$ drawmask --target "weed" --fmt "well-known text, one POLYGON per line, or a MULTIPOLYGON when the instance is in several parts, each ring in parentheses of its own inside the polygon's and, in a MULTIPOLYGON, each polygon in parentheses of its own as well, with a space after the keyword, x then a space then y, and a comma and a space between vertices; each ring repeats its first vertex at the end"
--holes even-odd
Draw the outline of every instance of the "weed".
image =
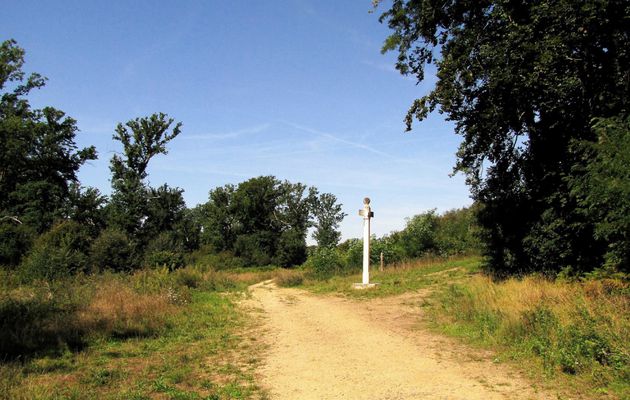
POLYGON ((302 284, 304 280, 304 272, 300 270, 283 270, 277 273, 275 280, 277 285, 281 287, 293 287, 298 286, 302 284))
POLYGON ((548 377, 564 376, 575 380, 571 385, 579 384, 595 393, 621 393, 619 388, 628 389, 622 382, 627 382, 630 361, 628 343, 630 301, 625 291, 626 284, 620 281, 554 282, 535 276, 496 282, 484 276, 474 276, 470 279, 437 291, 431 303, 430 312, 433 321, 442 331, 462 337, 475 343, 502 349, 499 356, 541 365, 540 373, 548 377))

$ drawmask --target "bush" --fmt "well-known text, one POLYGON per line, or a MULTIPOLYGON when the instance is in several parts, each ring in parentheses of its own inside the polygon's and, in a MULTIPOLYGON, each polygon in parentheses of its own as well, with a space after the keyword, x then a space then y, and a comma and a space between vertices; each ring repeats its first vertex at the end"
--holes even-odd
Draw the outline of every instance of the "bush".
POLYGON ((22 258, 30 249, 35 238, 35 232, 30 228, 24 224, 6 223, 0 223, 0 265, 13 266, 17 266, 22 258))
POLYGON ((326 279, 336 274, 340 274, 344 269, 344 264, 342 259, 337 250, 333 248, 319 248, 310 256, 306 263, 307 268, 309 268, 316 279, 326 279))
POLYGON ((29 256, 25 259, 20 268, 20 274, 25 281, 31 281, 35 279, 43 279, 50 280, 69 276, 81 272, 86 272, 89 264, 87 255, 91 240, 88 230, 83 226, 73 221, 64 221, 42 235, 37 239, 29 256))
POLYGON ((438 216, 436 216, 435 209, 431 211, 417 215, 408 220, 405 229, 401 232, 400 237, 402 245, 405 250, 407 257, 415 258, 422 256, 435 249, 436 231, 438 220, 438 216))
POLYGON ((165 267, 172 271, 181 268, 185 265, 184 257, 182 253, 165 250, 163 251, 157 251, 149 252, 145 257, 145 265, 149 267, 165 267))
POLYGON ((77 325, 75 311, 80 308, 79 296, 73 295, 72 291, 54 292, 46 285, 38 288, 23 288, 9 292, 1 292, 0 297, 0 359, 11 359, 26 356, 44 349, 59 349, 69 345, 73 347, 82 345, 81 333, 77 325))
POLYGON ((132 269, 136 266, 133 259, 133 247, 125 233, 116 229, 110 228, 103 231, 93 242, 90 249, 90 256, 91 264, 99 270, 110 269, 114 271, 127 271, 132 269))
POLYGON ((481 245, 477 235, 477 228, 475 220, 474 208, 469 208, 455 209, 446 212, 438 217, 437 221, 435 237, 435 244, 437 253, 442 256, 447 256, 460 255, 473 252, 477 252, 481 249, 481 245))
POLYGON ((198 270, 190 267, 186 267, 178 270, 173 273, 173 277, 176 284, 180 286, 184 286, 190 288, 196 288, 200 286, 204 281, 204 277, 202 273, 198 270))
POLYGON ((243 259, 246 266, 263 266, 271 264, 273 252, 273 245, 274 241, 272 232, 262 232, 237 236, 234 246, 234 251, 235 255, 243 259))
POLYGON ((305 242, 304 234, 296 230, 288 230, 281 234, 274 259, 274 263, 283 267, 289 267, 303 264, 307 258, 307 248, 305 242))
POLYGON ((352 269, 359 269, 362 265, 363 241, 359 239, 349 239, 341 245, 339 247, 342 252, 343 256, 343 261, 347 268, 352 269))
POLYGON ((282 270, 278 272, 278 273, 275 279, 276 284, 281 287, 294 287, 298 286, 302 284, 304 280, 304 275, 303 271, 291 270, 282 270))
POLYGON ((195 253, 191 256, 192 262, 194 265, 204 269, 221 270, 237 269, 245 267, 245 263, 241 258, 236 256, 231 251, 224 251, 217 253, 209 253, 205 250, 201 250, 195 253))

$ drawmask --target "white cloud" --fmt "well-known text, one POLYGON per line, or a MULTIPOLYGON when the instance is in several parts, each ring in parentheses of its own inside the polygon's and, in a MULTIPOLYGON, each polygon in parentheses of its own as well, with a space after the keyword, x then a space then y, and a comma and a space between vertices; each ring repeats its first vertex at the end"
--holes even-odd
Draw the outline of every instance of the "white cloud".
POLYGON ((263 124, 257 125, 237 130, 225 132, 218 133, 214 133, 191 135, 182 135, 182 138, 188 139, 201 140, 217 140, 232 139, 247 135, 256 134, 268 130, 271 125, 268 122, 263 124))

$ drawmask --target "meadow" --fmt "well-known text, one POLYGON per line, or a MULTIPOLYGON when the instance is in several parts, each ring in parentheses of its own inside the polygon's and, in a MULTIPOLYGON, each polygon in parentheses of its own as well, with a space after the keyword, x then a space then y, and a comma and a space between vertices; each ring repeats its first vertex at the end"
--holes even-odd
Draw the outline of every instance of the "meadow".
POLYGON ((253 373, 259 361, 257 355, 261 346, 250 332, 251 322, 238 307, 248 285, 273 276, 271 271, 221 272, 197 266, 170 272, 165 268, 139 271, 132 274, 117 274, 107 273, 89 276, 80 276, 52 282, 36 282, 29 285, 15 285, 8 273, 3 276, 0 302, 1 346, 5 358, 0 365, 0 399, 216 399, 265 398, 265 392, 256 384, 253 373))

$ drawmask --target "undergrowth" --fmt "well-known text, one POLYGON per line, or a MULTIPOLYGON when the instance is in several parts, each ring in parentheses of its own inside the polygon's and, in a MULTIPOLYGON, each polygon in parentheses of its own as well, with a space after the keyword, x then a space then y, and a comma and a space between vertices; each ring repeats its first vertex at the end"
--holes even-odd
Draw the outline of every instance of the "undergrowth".
POLYGON ((41 281, 23 285, 9 273, 2 272, 0 283, 0 399, 137 399, 160 398, 185 399, 216 399, 264 397, 264 393, 255 383, 253 372, 257 362, 255 355, 258 346, 255 335, 249 335, 248 319, 238 311, 234 303, 248 285, 274 277, 278 272, 274 270, 254 270, 243 273, 219 271, 205 267, 189 267, 170 272, 167 268, 141 270, 132 274, 106 273, 89 276, 81 275, 49 282, 41 281))
POLYGON ((469 342, 498 350, 498 358, 529 363, 536 375, 565 382, 572 387, 590 392, 592 396, 609 394, 614 397, 627 398, 630 388, 630 295, 628 284, 618 280, 606 280, 579 282, 551 281, 541 277, 533 276, 496 282, 487 277, 477 275, 468 280, 448 285, 435 293, 428 308, 435 326, 445 333, 463 338, 469 342))

